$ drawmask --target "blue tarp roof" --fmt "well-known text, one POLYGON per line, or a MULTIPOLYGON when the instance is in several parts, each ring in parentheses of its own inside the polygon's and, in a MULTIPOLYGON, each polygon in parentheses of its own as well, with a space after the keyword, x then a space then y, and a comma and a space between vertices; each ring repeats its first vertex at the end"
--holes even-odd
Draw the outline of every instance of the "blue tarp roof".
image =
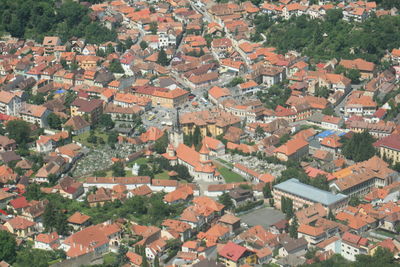
POLYGON ((56 91, 55 92, 55 93, 60 94, 65 92, 65 90, 61 89, 56 91))
POLYGON ((333 134, 334 134, 336 133, 332 130, 327 130, 325 131, 324 131, 318 134, 317 137, 324 138, 333 134))

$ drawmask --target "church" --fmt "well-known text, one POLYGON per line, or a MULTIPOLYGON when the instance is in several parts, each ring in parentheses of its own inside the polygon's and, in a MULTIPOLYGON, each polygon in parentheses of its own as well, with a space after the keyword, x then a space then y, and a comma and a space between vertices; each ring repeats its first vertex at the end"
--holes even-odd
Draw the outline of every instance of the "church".
POLYGON ((167 148, 166 152, 162 156, 169 160, 171 165, 181 164, 187 167, 190 175, 194 177, 194 180, 200 180, 210 182, 214 182, 223 179, 216 167, 212 162, 209 157, 210 152, 204 143, 199 152, 196 151, 194 147, 189 147, 183 143, 183 133, 180 128, 179 119, 179 112, 177 109, 177 115, 176 122, 172 128, 169 135, 170 144, 167 148))
POLYGON ((171 165, 181 164, 187 167, 189 172, 194 178, 196 180, 200 180, 210 182, 214 182, 223 179, 215 166, 209 158, 209 154, 210 152, 204 144, 198 153, 193 147, 189 147, 182 143, 175 148, 172 144, 169 145, 165 154, 162 155, 169 160, 171 165))

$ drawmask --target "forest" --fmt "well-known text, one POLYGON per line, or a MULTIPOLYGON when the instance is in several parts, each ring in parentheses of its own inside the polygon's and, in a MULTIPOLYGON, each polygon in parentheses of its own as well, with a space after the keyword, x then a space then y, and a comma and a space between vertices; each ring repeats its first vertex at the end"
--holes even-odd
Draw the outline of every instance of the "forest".
POLYGON ((88 43, 102 43, 108 41, 114 41, 116 38, 116 32, 108 29, 100 24, 98 21, 92 21, 88 14, 90 10, 86 7, 76 2, 69 0, 63 2, 54 0, 0 0, 0 35, 10 33, 12 37, 31 39, 41 42, 44 36, 49 36, 53 35, 60 36, 63 42, 72 37, 85 38, 88 43))
POLYGON ((267 39, 264 45, 276 47, 281 52, 285 52, 289 50, 296 50, 312 58, 317 62, 334 58, 344 58, 351 59, 359 57, 372 62, 378 63, 387 50, 400 47, 400 16, 388 16, 376 17, 374 14, 363 23, 351 22, 344 21, 341 9, 328 10, 324 20, 320 19, 311 19, 305 16, 293 17, 287 21, 281 21, 277 24, 267 15, 260 15, 253 20, 256 27, 256 32, 252 37, 253 40, 261 39, 260 33, 265 33, 267 39))

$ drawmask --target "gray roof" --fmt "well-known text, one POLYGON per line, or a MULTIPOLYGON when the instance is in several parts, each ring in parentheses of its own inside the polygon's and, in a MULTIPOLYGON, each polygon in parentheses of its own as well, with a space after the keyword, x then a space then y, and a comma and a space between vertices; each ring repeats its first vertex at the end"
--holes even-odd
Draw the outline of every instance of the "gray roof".
POLYGON ((325 206, 329 206, 335 203, 343 200, 347 198, 347 196, 343 194, 334 194, 330 192, 322 190, 312 186, 305 184, 301 183, 298 179, 292 178, 281 183, 274 186, 276 188, 280 190, 291 194, 296 195, 304 199, 307 199, 313 202, 320 203, 325 206))

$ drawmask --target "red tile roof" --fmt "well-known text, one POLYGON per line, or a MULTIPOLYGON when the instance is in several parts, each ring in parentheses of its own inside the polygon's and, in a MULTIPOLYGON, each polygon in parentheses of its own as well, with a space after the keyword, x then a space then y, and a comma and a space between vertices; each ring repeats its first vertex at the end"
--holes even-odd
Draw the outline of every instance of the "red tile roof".
POLYGON ((233 261, 236 262, 240 259, 247 250, 245 247, 238 245, 230 241, 219 251, 219 255, 225 258, 233 261))

